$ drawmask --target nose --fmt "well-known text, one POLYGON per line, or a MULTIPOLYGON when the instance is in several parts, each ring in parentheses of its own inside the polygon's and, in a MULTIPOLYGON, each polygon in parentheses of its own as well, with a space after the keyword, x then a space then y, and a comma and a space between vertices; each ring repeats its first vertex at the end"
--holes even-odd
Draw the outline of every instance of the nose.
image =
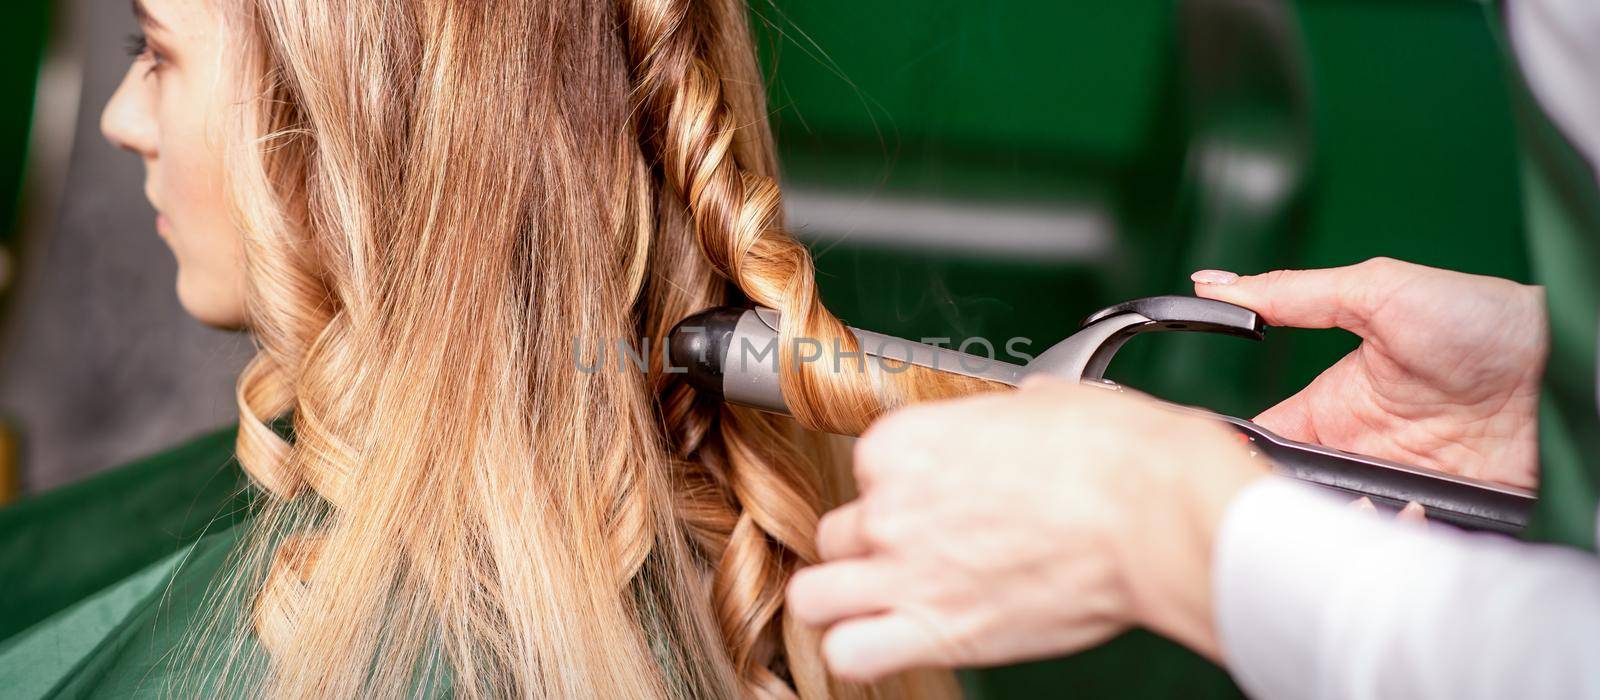
POLYGON ((101 129, 105 138, 116 147, 138 154, 147 159, 153 159, 157 156, 158 132, 157 125, 152 109, 151 96, 136 65, 130 67, 117 90, 106 105, 101 118, 101 129))

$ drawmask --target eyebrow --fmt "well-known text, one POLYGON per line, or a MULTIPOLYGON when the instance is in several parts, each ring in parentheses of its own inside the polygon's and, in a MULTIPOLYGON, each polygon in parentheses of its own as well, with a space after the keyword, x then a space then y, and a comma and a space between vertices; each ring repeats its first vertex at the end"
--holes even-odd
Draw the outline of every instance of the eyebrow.
POLYGON ((158 29, 165 29, 164 25, 150 13, 142 0, 133 0, 131 1, 133 15, 139 24, 146 27, 158 29))

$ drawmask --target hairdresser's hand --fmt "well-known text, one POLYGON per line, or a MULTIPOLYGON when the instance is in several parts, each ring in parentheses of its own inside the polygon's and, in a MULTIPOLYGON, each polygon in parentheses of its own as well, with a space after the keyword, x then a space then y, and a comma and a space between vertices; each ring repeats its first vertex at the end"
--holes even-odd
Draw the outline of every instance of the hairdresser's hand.
POLYGON ((1548 345, 1542 289, 1491 277, 1464 274, 1379 258, 1349 267, 1301 271, 1278 271, 1244 278, 1210 270, 1194 274, 1197 295, 1243 305, 1259 312, 1270 325, 1310 328, 1341 327, 1362 337, 1363 343, 1299 393, 1256 417, 1256 422, 1285 437, 1524 487, 1537 485, 1537 411, 1540 379, 1548 345))
POLYGON ((1215 532, 1230 498, 1267 470, 1229 433, 1208 421, 1160 409, 1147 398, 1036 377, 1017 392, 915 406, 881 419, 857 442, 855 466, 861 497, 824 517, 819 529, 819 550, 827 563, 798 572, 788 589, 788 610, 805 623, 826 627, 823 652, 834 674, 862 681, 913 667, 988 665, 1068 653, 1097 644, 1135 624, 1148 627, 1216 658, 1217 646, 1212 626, 1210 557, 1215 532))

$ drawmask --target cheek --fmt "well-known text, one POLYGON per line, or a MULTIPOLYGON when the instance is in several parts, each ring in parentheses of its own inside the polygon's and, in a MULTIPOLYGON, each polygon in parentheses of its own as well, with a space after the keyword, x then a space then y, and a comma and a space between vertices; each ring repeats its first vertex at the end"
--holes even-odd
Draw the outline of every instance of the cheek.
POLYGON ((162 149, 159 164, 161 181, 156 183, 157 195, 168 223, 167 239, 179 264, 178 292, 185 308, 201 320, 214 325, 236 325, 243 316, 243 276, 240 240, 227 206, 221 150, 206 132, 204 123, 188 115, 173 113, 171 119, 163 120, 162 149))
POLYGON ((223 232, 218 230, 230 225, 220 157, 202 143, 191 141, 176 141, 167 139, 161 157, 162 182, 157 185, 164 213, 190 235, 202 232, 209 237, 223 232))

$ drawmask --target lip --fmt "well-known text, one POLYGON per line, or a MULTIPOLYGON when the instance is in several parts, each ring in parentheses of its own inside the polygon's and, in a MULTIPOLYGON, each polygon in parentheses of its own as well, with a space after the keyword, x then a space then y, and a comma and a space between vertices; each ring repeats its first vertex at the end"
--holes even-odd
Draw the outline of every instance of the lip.
POLYGON ((170 223, 162 211, 160 206, 156 204, 157 200, 149 183, 147 182, 143 192, 147 201, 155 211, 156 217, 155 221, 157 233, 163 237, 167 237, 170 233, 170 223))

